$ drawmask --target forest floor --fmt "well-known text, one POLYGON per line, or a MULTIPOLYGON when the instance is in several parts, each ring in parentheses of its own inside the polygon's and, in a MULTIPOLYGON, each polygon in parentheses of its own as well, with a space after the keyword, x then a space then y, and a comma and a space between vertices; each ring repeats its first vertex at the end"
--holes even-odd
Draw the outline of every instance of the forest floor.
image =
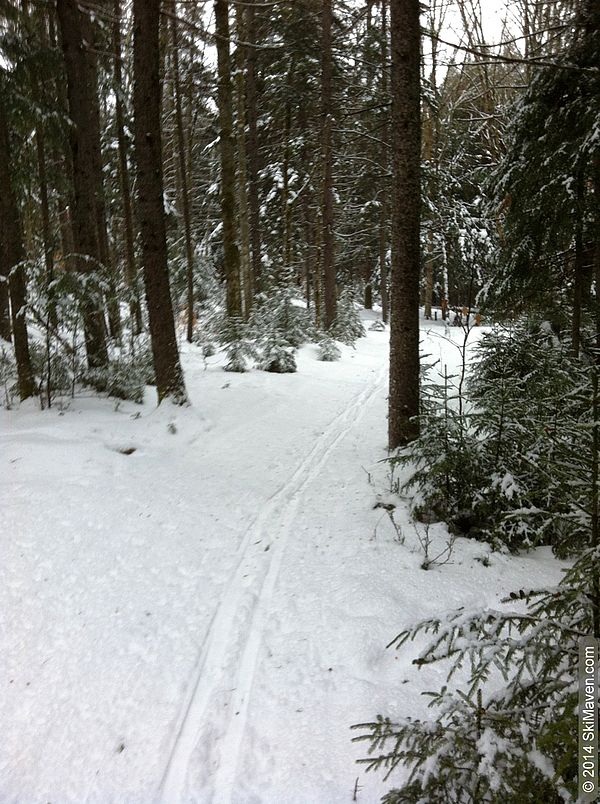
MULTIPOLYGON (((423 717, 429 711, 421 691, 440 688, 446 678, 442 667, 416 668, 411 663, 419 646, 387 650, 385 646, 403 627, 458 606, 495 605, 510 590, 557 582, 561 569, 546 548, 516 557, 492 553, 487 545, 459 538, 450 563, 425 571, 417 532, 402 501, 394 513, 398 532, 378 502, 387 500, 390 483, 386 457, 387 332, 370 331, 336 363, 319 363, 315 345, 299 350, 297 374, 224 373, 222 356, 203 360, 196 346, 183 351, 191 408, 155 407, 150 390, 144 406, 81 396, 42 412, 33 403, 0 413, 0 724, 0 801, 28 804, 195 802, 210 804, 374 804, 400 777, 386 781, 355 763, 368 752, 366 743, 352 743, 350 726, 378 715, 423 717)), ((444 329, 423 322, 424 351, 455 365, 458 351, 441 338, 444 329)), ((447 533, 441 524, 429 529, 437 545, 444 545, 447 533)))

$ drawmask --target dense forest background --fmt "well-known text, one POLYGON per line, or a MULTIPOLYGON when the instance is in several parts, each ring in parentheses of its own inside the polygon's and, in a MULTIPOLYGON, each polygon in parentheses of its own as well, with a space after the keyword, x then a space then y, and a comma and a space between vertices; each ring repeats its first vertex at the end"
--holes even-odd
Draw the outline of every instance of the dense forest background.
MULTIPOLYGON (((4 2, 2 12, 2 116, 3 250, 0 307, 1 337, 14 340, 21 400, 35 393, 49 406, 53 395, 83 381, 124 395, 137 392, 121 380, 155 374, 160 398, 168 392, 184 397, 175 344, 175 326, 207 350, 215 340, 231 345, 233 369, 244 368, 244 351, 275 315, 284 317, 293 297, 305 301, 304 327, 334 338, 351 300, 380 305, 384 324, 389 316, 393 206, 397 199, 399 215, 418 203, 412 187, 394 185, 393 161, 405 138, 394 137, 403 121, 392 123, 391 20, 387 1, 359 3, 302 1, 271 3, 202 3, 163 3, 161 8, 118 3, 4 2)), ((425 317, 483 304, 510 317, 536 307, 562 329, 571 328, 576 350, 589 311, 597 178, 595 98, 595 17, 592 3, 517 3, 495 13, 500 45, 486 42, 486 7, 462 0, 456 7, 434 2, 421 16, 424 55, 421 64, 421 273, 417 280, 425 317)), ((276 370, 293 367, 287 341, 271 331, 266 361, 276 370)))
POLYGON ((452 540, 461 535, 506 554, 547 546, 569 567, 563 582, 551 590, 517 589, 506 606, 431 618, 401 631, 391 645, 430 639, 415 661, 419 666, 442 662, 468 680, 461 690, 445 685, 434 695, 435 721, 379 719, 358 725, 371 748, 370 769, 408 767, 407 782, 384 797, 386 802, 555 802, 577 798, 576 700, 579 639, 590 634, 600 637, 600 394, 597 380, 600 363, 600 12, 596 0, 518 0, 494 8, 494 40, 489 39, 491 7, 482 1, 350 0, 163 0, 0 0, 0 392, 6 409, 32 398, 44 411, 83 391, 142 403, 147 385, 155 386, 159 404, 189 402, 179 354, 185 341, 205 360, 223 349, 227 372, 295 373, 299 346, 317 343, 319 359, 333 362, 364 333, 363 320, 381 332, 390 330, 388 424, 391 523, 398 499, 407 494, 425 555, 421 569, 432 568, 428 527, 444 521, 452 540), (460 363, 457 372, 419 352, 420 318, 453 328, 460 363), (484 327, 475 350, 468 339, 484 327))

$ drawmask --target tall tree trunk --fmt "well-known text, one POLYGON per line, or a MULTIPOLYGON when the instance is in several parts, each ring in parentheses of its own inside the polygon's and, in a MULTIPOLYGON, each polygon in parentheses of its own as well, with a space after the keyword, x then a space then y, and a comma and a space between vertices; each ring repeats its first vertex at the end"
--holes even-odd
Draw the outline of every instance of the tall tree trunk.
POLYGON ((10 342, 12 333, 10 318, 9 289, 8 284, 8 279, 4 269, 0 269, 0 338, 6 341, 10 342))
MULTIPOLYGON (((379 238, 380 291, 382 311, 382 319, 385 324, 389 322, 388 278, 387 263, 388 239, 388 196, 387 187, 384 180, 384 186, 380 205, 379 238)), ((388 37, 387 14, 387 0, 381 0, 381 17, 382 21, 381 38, 381 93, 384 103, 388 98, 388 37)), ((388 148, 390 140, 389 125, 387 119, 383 129, 383 140, 381 165, 384 178, 389 170, 389 153, 388 148)))
POLYGON ((305 106, 301 103, 298 108, 298 121, 300 133, 302 139, 301 162, 307 172, 304 179, 304 187, 302 191, 302 202, 304 238, 304 271, 305 291, 307 308, 310 308, 311 300, 311 284, 314 271, 313 265, 314 259, 314 215, 311 203, 312 197, 307 118, 305 106))
POLYGON ((42 235, 44 251, 44 261, 46 273, 46 284, 48 296, 48 316, 50 322, 55 329, 58 323, 53 290, 51 285, 54 278, 54 260, 52 238, 50 223, 50 213, 48 193, 45 147, 44 135, 42 129, 38 127, 35 134, 39 181, 40 187, 40 200, 42 224, 42 235))
POLYGON ((245 103, 245 85, 244 70, 246 59, 244 53, 245 48, 240 43, 245 40, 246 33, 244 21, 244 6, 236 6, 236 25, 238 43, 236 53, 237 141, 238 165, 238 200, 240 229, 240 268, 243 288, 244 312, 246 320, 250 318, 253 302, 254 291, 250 258, 250 238, 247 184, 247 161, 245 127, 246 122, 245 103))
POLYGON ((316 216, 315 227, 315 269, 313 275, 314 307, 315 307, 315 325, 318 330, 322 327, 323 317, 322 266, 322 246, 323 242, 322 231, 322 218, 321 214, 322 210, 319 208, 316 216))
MULTIPOLYGON (((85 53, 81 13, 77 0, 57 0, 57 11, 61 32, 67 82, 67 97, 71 122, 70 137, 73 166, 74 197, 73 202, 73 235, 77 270, 83 274, 89 274, 97 271, 100 261, 97 226, 95 194, 96 190, 94 129, 92 89, 88 61, 85 53)), ((108 361, 101 296, 97 288, 89 289, 82 302, 82 311, 87 355, 90 368, 96 368, 107 365, 108 361)))
MULTIPOLYGON (((290 150, 291 112, 291 103, 288 98, 285 103, 283 141, 284 147, 282 174, 283 172, 282 202, 283 240, 283 278, 285 282, 288 279, 291 266, 291 208, 289 192, 289 172, 290 150)), ((288 82, 291 76, 291 70, 288 74, 288 82)))
POLYGON ((246 72, 246 95, 248 131, 246 143, 247 149, 248 196, 250 238, 252 261, 252 281, 255 294, 261 291, 261 275, 262 271, 261 254, 260 208, 259 193, 259 152, 257 118, 257 99, 256 50, 252 45, 256 43, 256 19, 254 5, 255 0, 250 0, 247 10, 247 40, 250 45, 247 49, 246 72))
POLYGON ((389 449, 405 445, 418 436, 419 390, 419 289, 420 267, 420 167, 421 145, 420 108, 420 33, 419 0, 391 0, 390 7, 391 14, 392 70, 392 155, 393 177, 390 364, 389 410, 389 449))
POLYGON ((0 338, 6 341, 10 341, 12 332, 11 328, 8 281, 3 272, 0 271, 0 338))
POLYGON ((364 308, 368 310, 372 310, 373 306, 372 270, 372 266, 369 254, 364 257, 364 269, 363 274, 365 283, 364 288, 364 308))
MULTIPOLYGON (((93 158, 94 196, 99 259, 104 269, 109 287, 107 307, 110 336, 120 341, 121 333, 120 314, 116 288, 115 266, 112 264, 109 244, 103 172, 103 164, 101 144, 101 119, 98 80, 98 60, 95 51, 104 47, 100 39, 98 25, 90 19, 86 12, 82 16, 82 27, 85 44, 84 48, 90 87, 93 158)), ((107 0, 100 0, 101 7, 107 0)))
POLYGON ((177 346, 168 273, 166 234, 163 197, 163 176, 160 122, 159 36, 160 0, 133 0, 134 26, 134 135, 138 182, 138 199, 139 221, 142 245, 144 279, 158 397, 158 402, 168 397, 177 404, 185 404, 187 400, 177 346))
POLYGON ((36 390, 33 372, 31 364, 25 315, 26 305, 26 288, 24 270, 22 263, 25 256, 23 241, 23 230, 19 210, 12 183, 10 168, 11 157, 8 128, 5 112, 5 98, 0 96, 0 188, 0 226, 2 233, 0 244, 0 278, 5 279, 9 277, 8 283, 12 316, 13 340, 17 369, 19 393, 21 401, 35 394, 36 390))
POLYGON ((123 101, 122 97, 124 90, 122 74, 121 23, 121 0, 114 0, 113 39, 113 49, 115 53, 114 66, 115 100, 115 112, 119 166, 119 176, 123 211, 125 250, 125 279, 130 295, 130 300, 129 304, 132 330, 137 334, 141 332, 142 326, 141 310, 139 301, 137 283, 137 271, 135 257, 133 213, 127 153, 127 143, 125 132, 123 101))
MULTIPOLYGON (((600 359, 600 155, 596 154, 592 168, 592 182, 594 203, 595 237, 593 256, 593 273, 595 288, 595 347, 594 364, 592 368, 593 390, 593 402, 592 417, 594 422, 592 432, 592 465, 591 546, 597 552, 600 547, 600 410, 599 387, 600 359)), ((592 619, 594 636, 600 639, 600 575, 599 562, 595 560, 592 584, 592 619)), ((587 24, 592 31, 596 27, 600 15, 590 1, 587 24)))
MULTIPOLYGON (((182 211, 183 215, 186 258, 187 316, 187 328, 186 337, 188 342, 192 343, 194 320, 194 271, 193 246, 188 185, 188 177, 182 108, 179 61, 179 51, 175 13, 171 18, 171 24, 175 104, 177 139, 178 160, 180 175, 182 211)), ((177 4, 173 3, 174 12, 177 4)))
POLYGON ((335 320, 337 312, 336 277, 334 247, 333 214, 333 161, 332 132, 333 122, 331 109, 332 101, 332 75, 333 69, 332 46, 332 0, 322 0, 321 80, 321 104, 322 126, 321 138, 323 181, 322 188, 322 264, 324 284, 324 324, 326 329, 330 328, 335 320))
MULTIPOLYGON (((61 142, 51 141, 51 161, 56 165, 60 165, 62 181, 54 188, 57 195, 57 212, 62 254, 62 268, 68 272, 74 269, 73 258, 68 256, 75 252, 72 213, 74 206, 74 173, 71 149, 67 141, 65 148, 61 142)), ((47 17, 48 23, 47 38, 45 26, 41 26, 42 42, 42 47, 49 47, 55 49, 59 46, 57 34, 57 9, 51 6, 47 17)), ((52 85, 55 92, 59 110, 66 116, 68 115, 68 99, 65 81, 61 80, 61 76, 58 72, 52 85)))
POLYGON ((242 317, 242 310, 240 271, 240 257, 237 242, 235 198, 236 194, 235 155, 235 142, 233 133, 231 71, 229 22, 229 3, 225 0, 214 0, 218 70, 218 94, 220 142, 221 182, 221 203, 224 261, 226 284, 226 310, 229 317, 242 317))

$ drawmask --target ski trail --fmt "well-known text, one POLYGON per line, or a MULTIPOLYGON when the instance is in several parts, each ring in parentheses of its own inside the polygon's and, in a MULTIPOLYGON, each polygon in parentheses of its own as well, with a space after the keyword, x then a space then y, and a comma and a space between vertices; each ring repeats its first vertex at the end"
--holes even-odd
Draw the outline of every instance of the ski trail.
POLYGON ((266 572, 254 603, 251 625, 247 637, 240 636, 237 654, 240 658, 238 689, 233 691, 240 706, 238 718, 233 713, 222 740, 234 751, 226 768, 220 766, 215 783, 215 800, 224 801, 235 781, 239 754, 247 713, 247 706, 262 636, 262 628, 278 575, 286 543, 302 492, 317 475, 344 434, 349 420, 358 421, 362 416, 361 407, 371 401, 380 389, 386 370, 384 365, 373 383, 369 383, 329 424, 288 480, 275 491, 246 531, 236 553, 237 562, 210 622, 175 729, 175 738, 158 792, 158 800, 166 804, 176 804, 181 801, 186 782, 191 756, 198 742, 207 708, 225 673, 233 669, 225 663, 227 652, 235 641, 232 636, 245 594, 249 591, 244 581, 248 568, 247 559, 268 560, 266 572), (252 548, 269 520, 271 530, 278 534, 267 553, 262 546, 253 554, 252 548), (283 505, 283 511, 276 517, 279 505, 283 505))
POLYGON ((337 419, 326 448, 313 463, 292 494, 278 524, 278 533, 273 542, 271 562, 258 598, 237 675, 237 680, 228 709, 229 721, 225 731, 219 741, 221 760, 214 781, 212 804, 230 804, 237 775, 250 698, 256 672, 264 628, 287 544, 304 490, 318 475, 338 443, 347 433, 346 425, 352 416, 352 425, 360 422, 370 401, 377 395, 386 372, 382 369, 373 385, 357 397, 337 419))

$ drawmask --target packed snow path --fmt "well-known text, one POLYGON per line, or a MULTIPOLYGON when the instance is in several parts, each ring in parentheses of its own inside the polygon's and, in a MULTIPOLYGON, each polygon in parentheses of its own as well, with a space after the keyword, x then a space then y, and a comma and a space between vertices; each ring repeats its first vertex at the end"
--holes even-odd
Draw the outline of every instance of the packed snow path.
POLYGON ((245 533, 239 548, 239 560, 231 579, 227 584, 204 641, 198 668, 192 680, 192 691, 185 706, 161 792, 164 802, 180 801, 192 754, 199 742, 207 707, 218 699, 215 694, 218 689, 229 690, 229 700, 216 715, 216 722, 222 718, 222 731, 216 738, 220 758, 212 785, 214 794, 210 799, 221 804, 231 801, 247 715, 265 623, 271 613, 272 599, 284 553, 305 487, 318 478, 321 468, 330 457, 338 442, 351 427, 357 427, 365 412, 365 407, 381 390, 384 371, 380 370, 375 382, 357 395, 326 428, 316 441, 307 456, 265 504, 258 516, 245 533), (226 657, 232 646, 236 646, 231 658, 226 657))
MULTIPOLYGON (((297 375, 275 376, 256 371, 241 376, 223 373, 218 357, 206 368, 195 348, 183 356, 193 407, 183 410, 78 397, 64 409, 39 412, 33 404, 0 413, 2 477, 0 484, 0 641, 2 745, 0 749, 0 802, 57 804, 179 802, 250 804, 340 804, 354 801, 373 804, 390 785, 355 764, 367 747, 350 743, 350 725, 379 714, 420 716, 428 710, 418 691, 437 687, 445 680, 440 668, 413 669, 411 651, 385 651, 385 645, 403 626, 458 605, 494 603, 509 590, 559 577, 558 568, 546 550, 518 558, 492 555, 489 568, 476 560, 489 552, 486 546, 461 540, 453 564, 424 573, 416 538, 403 508, 395 513, 406 540, 401 546, 386 514, 374 506, 386 485, 385 442, 387 334, 372 331, 334 365, 317 362, 315 346, 301 350, 297 375)), ((434 338, 425 351, 442 348, 434 338)))

